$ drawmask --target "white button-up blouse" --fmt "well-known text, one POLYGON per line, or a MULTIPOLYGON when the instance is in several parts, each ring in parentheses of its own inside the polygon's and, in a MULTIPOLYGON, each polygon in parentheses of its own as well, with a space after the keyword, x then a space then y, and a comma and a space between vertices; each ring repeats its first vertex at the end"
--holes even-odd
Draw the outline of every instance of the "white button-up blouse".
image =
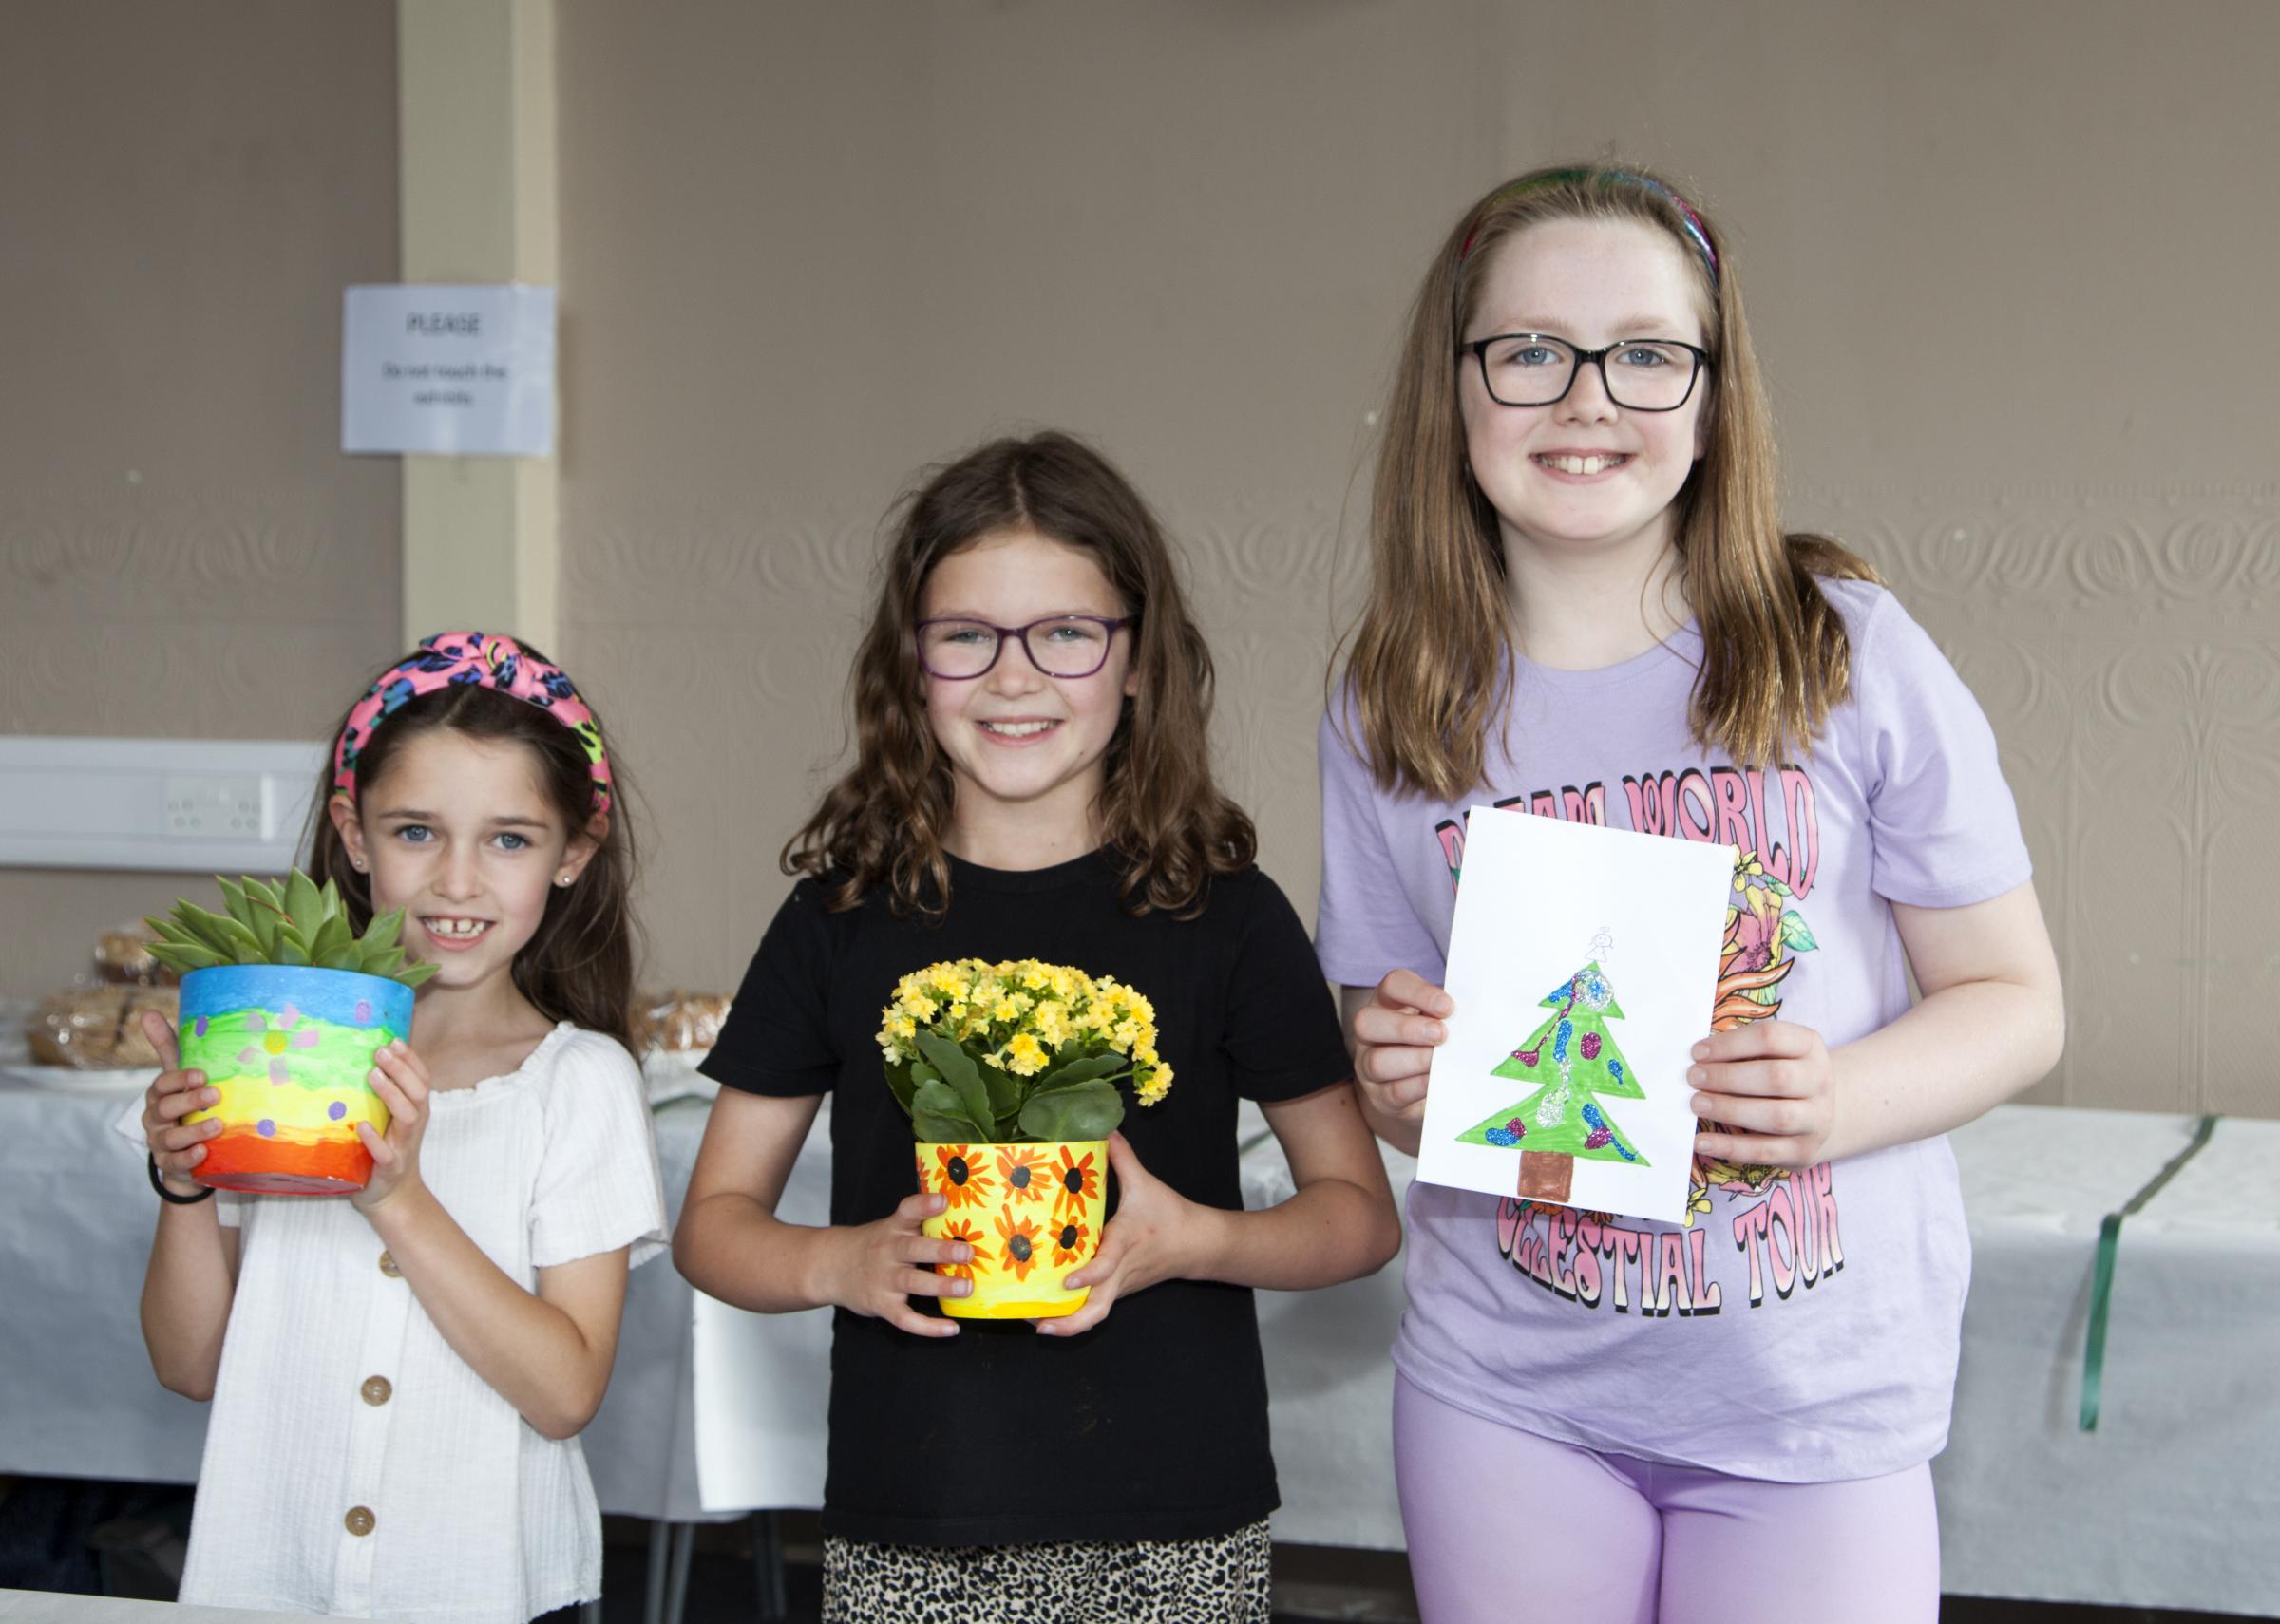
MULTIPOLYGON (((241 1230, 239 1275, 224 1342, 180 1600, 199 1605, 468 1624, 510 1624, 600 1595, 600 1516, 579 1442, 545 1440, 445 1343, 363 1216, 346 1199, 222 1194, 218 1217, 241 1230)), ((422 1178, 466 1234, 510 1278, 535 1291, 539 1270, 629 1245, 637 1265, 666 1242, 660 1174, 637 1066, 616 1041, 562 1024, 511 1074, 435 1095, 420 1156, 422 1178)))

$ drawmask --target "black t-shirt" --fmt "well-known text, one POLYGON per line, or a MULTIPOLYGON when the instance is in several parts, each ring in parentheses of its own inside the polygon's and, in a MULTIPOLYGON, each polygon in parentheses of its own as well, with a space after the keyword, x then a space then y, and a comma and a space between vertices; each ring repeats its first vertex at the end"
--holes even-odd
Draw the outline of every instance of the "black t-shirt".
MULTIPOLYGON (((876 1032, 898 978, 939 960, 1031 958, 1116 977, 1153 1002, 1161 1054, 1176 1074, 1168 1097, 1151 1108, 1130 1104, 1121 1128, 1149 1171, 1192 1200, 1239 1211, 1237 1097, 1269 1102, 1305 1096, 1351 1075, 1334 1007, 1304 930, 1282 892, 1257 869, 1213 881, 1206 911, 1192 920, 1122 911, 1113 859, 1101 852, 1041 871, 1000 872, 952 859, 951 905, 940 925, 892 916, 884 888, 854 909, 832 915, 815 882, 798 884, 767 931, 703 1071, 729 1086, 783 1098, 833 1092, 831 1222, 850 1226, 884 1218, 917 1187, 913 1128, 886 1087, 876 1032)), ((1249 1289, 1171 1279, 1117 1302, 1103 1323, 1073 1339, 1040 1337, 1027 1321, 963 1320, 957 1338, 923 1339, 843 1310, 835 1313, 824 1529, 850 1539, 941 1546, 1181 1539, 1220 1536, 1264 1517, 1280 1503, 1268 1447, 1266 1382, 1249 1289)))

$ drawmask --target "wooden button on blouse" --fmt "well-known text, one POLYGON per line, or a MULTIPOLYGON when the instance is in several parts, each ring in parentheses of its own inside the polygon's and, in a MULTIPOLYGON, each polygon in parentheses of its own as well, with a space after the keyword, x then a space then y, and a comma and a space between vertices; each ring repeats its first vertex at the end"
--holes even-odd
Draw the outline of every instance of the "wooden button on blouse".
POLYGON ((351 1534, 359 1538, 370 1535, 376 1523, 375 1516, 368 1507, 354 1506, 347 1512, 343 1520, 344 1527, 351 1534))
POLYGON ((401 1271, 390 1252, 385 1250, 379 1256, 378 1264, 380 1271, 389 1278, 401 1278, 401 1271))
POLYGON ((392 1387, 388 1378, 374 1374, 360 1385, 360 1393, 365 1403, 375 1407, 387 1404, 392 1393, 392 1387))

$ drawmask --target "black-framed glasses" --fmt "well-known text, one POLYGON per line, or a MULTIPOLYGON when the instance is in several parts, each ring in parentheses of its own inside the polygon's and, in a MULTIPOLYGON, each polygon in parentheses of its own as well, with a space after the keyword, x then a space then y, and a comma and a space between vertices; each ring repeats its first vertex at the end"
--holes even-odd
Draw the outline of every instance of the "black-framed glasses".
POLYGON ((1135 622, 1136 616, 1111 618, 1068 614, 1045 617, 1021 627, 1001 627, 969 618, 931 618, 917 622, 918 653, 928 674, 946 681, 978 678, 995 667, 1006 637, 1019 640, 1035 669, 1048 677, 1077 678, 1092 675, 1105 666, 1116 631, 1135 622))
POLYGON ((1545 406, 1565 399, 1585 363, 1598 365, 1608 399, 1624 409, 1655 412, 1675 410, 1686 403, 1710 357, 1707 351, 1688 343, 1661 339, 1625 339, 1598 349, 1585 350, 1567 340, 1546 333, 1516 333, 1491 336, 1459 345, 1458 355, 1472 354, 1492 401, 1510 406, 1545 406))

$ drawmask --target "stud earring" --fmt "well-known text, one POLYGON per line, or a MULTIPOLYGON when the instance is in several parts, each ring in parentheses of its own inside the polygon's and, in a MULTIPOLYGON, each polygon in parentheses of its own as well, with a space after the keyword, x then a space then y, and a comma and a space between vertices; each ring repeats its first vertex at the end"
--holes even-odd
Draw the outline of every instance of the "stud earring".
POLYGON ((566 872, 557 877, 557 882, 558 886, 566 888, 572 884, 575 878, 573 874, 566 872))
POLYGON ((359 873, 365 872, 367 865, 366 860, 360 857, 353 857, 352 860, 352 867, 359 873))

